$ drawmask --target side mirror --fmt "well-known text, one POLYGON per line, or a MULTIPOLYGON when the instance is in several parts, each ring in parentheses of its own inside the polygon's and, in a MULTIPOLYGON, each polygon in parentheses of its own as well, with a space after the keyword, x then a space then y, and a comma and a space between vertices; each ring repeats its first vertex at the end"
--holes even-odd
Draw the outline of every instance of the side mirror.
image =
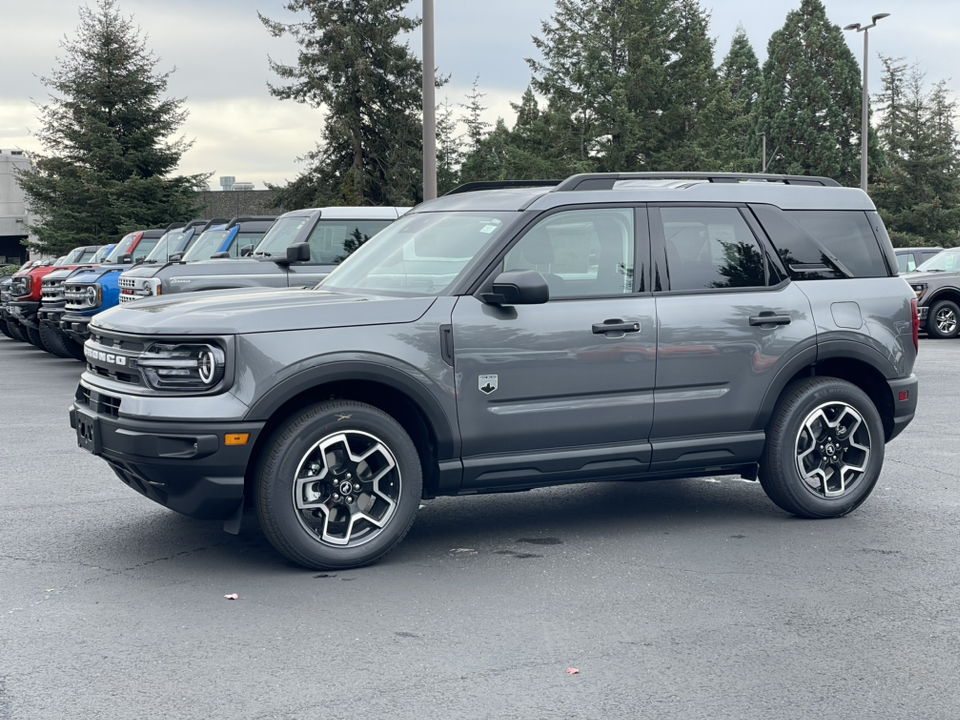
POLYGON ((481 297, 482 301, 489 304, 508 305, 543 304, 549 300, 549 289, 546 279, 536 270, 504 271, 493 280, 492 293, 484 293, 481 297))
POLYGON ((286 261, 290 263, 299 262, 305 262, 311 259, 310 247, 309 243, 294 243, 287 248, 286 253, 286 261))
POLYGON ((225 251, 221 251, 223 252, 218 252, 212 255, 210 259, 228 259, 230 256, 229 252, 225 251))
POLYGON ((255 245, 250 244, 245 246, 241 248, 240 252, 240 256, 244 257, 252 255, 255 249, 255 245))
POLYGON ((124 254, 119 257, 118 260, 119 263, 124 264, 133 263, 133 258, 132 254, 124 254))
POLYGON ((184 252, 178 252, 169 256, 168 261, 171 262, 179 262, 183 258, 184 252))

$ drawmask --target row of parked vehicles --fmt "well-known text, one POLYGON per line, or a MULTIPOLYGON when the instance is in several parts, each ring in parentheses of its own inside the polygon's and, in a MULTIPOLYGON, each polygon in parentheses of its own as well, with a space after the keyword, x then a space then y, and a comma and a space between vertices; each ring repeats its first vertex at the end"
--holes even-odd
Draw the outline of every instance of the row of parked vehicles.
POLYGON ((315 285, 349 252, 402 214, 407 208, 328 208, 297 211, 277 217, 258 216, 194 221, 129 233, 117 245, 80 247, 58 260, 29 264, 0 284, 0 331, 14 339, 29 342, 57 356, 84 360, 83 343, 89 335, 88 325, 93 317, 119 304, 146 297, 204 290, 249 287, 282 287, 315 285))
POLYGON ((788 513, 809 518, 835 518, 855 510, 871 493, 882 471, 885 444, 904 431, 916 412, 918 385, 914 370, 921 317, 929 324, 960 301, 953 264, 960 251, 940 253, 944 270, 900 275, 897 257, 870 197, 826 178, 705 173, 600 173, 553 182, 474 184, 414 208, 328 208, 131 234, 97 264, 72 254, 63 270, 26 268, 14 278, 3 316, 42 344, 44 323, 82 347, 86 362, 69 415, 79 446, 104 459, 123 483, 161 505, 193 517, 224 520, 224 530, 238 532, 245 506, 254 506, 264 534, 279 552, 298 564, 319 569, 355 567, 381 559, 407 535, 422 500, 441 496, 520 491, 571 482, 681 478, 734 474, 760 482, 770 499, 788 513), (63 271, 61 313, 34 291, 47 275, 63 271))

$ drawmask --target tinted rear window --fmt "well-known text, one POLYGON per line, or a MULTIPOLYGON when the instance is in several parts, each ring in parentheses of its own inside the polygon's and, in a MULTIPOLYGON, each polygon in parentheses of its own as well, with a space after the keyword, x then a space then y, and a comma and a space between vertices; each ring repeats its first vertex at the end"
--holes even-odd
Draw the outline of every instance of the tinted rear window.
POLYGON ((858 211, 791 211, 788 215, 818 240, 856 277, 884 277, 889 274, 878 241, 865 215, 858 211))

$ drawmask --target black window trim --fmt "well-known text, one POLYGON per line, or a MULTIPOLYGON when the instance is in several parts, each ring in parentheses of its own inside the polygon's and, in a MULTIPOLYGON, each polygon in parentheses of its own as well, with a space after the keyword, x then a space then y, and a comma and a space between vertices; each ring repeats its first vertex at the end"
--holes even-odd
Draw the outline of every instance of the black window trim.
MULTIPOLYGON (((758 222, 751 222, 752 216, 746 203, 666 202, 648 203, 648 217, 652 259, 650 268, 656 279, 656 286, 652 288, 657 296, 673 296, 762 292, 779 291, 791 282, 788 273, 779 273, 783 279, 771 285, 770 264, 772 260, 771 248, 764 233, 758 236, 758 222), (685 290, 662 289, 660 268, 668 269, 666 258, 665 238, 663 234, 663 220, 660 212, 661 208, 679 208, 681 207, 704 209, 730 208, 738 211, 758 245, 764 260, 764 269, 765 285, 760 287, 704 288, 685 290)), ((669 284, 669 271, 661 273, 669 284)))
POLYGON ((648 211, 645 203, 627 202, 610 202, 612 203, 578 204, 560 206, 532 215, 529 220, 516 226, 516 231, 511 235, 505 235, 499 247, 491 257, 492 259, 478 271, 476 279, 467 283, 465 292, 454 294, 472 295, 478 298, 483 294, 492 292, 492 284, 499 272, 506 254, 531 230, 541 222, 554 215, 576 211, 591 211, 609 209, 634 209, 634 283, 632 292, 607 295, 592 295, 557 298, 550 298, 547 303, 573 301, 621 299, 629 298, 648 297, 653 295, 651 281, 651 246, 648 219, 648 211), (646 247, 645 262, 641 273, 636 272, 636 267, 641 256, 644 243, 646 247), (641 281, 646 290, 642 292, 638 291, 641 281))

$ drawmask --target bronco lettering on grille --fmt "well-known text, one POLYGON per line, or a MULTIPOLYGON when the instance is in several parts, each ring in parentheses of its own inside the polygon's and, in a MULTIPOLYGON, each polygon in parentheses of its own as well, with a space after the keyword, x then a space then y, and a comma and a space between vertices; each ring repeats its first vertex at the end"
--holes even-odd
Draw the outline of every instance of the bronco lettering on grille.
POLYGON ((98 360, 103 362, 126 366, 127 362, 127 358, 125 356, 102 352, 85 347, 84 352, 85 356, 92 360, 98 360))

